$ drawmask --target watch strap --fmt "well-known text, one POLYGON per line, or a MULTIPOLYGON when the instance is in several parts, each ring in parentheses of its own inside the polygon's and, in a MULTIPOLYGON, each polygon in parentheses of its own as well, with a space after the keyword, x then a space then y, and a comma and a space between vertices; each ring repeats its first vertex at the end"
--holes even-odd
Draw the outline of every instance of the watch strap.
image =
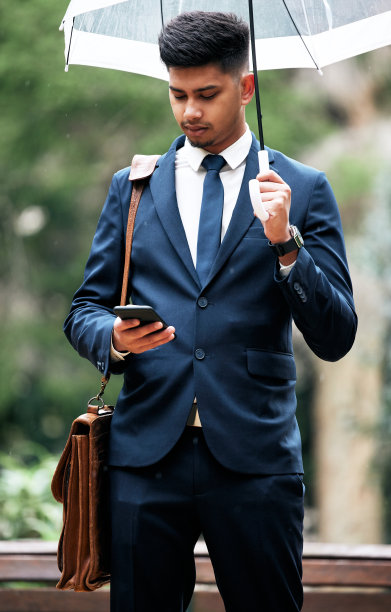
POLYGON ((289 230, 291 234, 291 238, 287 241, 283 243, 274 243, 274 244, 269 241, 269 245, 278 257, 281 257, 293 251, 301 248, 304 244, 303 239, 299 231, 296 226, 290 226, 289 230))

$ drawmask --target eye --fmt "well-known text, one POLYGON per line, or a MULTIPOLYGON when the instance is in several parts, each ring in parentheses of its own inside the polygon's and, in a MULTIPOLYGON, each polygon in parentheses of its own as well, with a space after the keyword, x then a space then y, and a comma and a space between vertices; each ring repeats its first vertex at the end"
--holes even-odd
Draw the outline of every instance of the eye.
POLYGON ((170 93, 173 98, 177 100, 182 100, 186 98, 186 95, 184 94, 182 94, 171 91, 170 93))
POLYGON ((210 100, 214 98, 214 97, 218 94, 214 93, 210 95, 202 95, 201 98, 205 100, 210 100))

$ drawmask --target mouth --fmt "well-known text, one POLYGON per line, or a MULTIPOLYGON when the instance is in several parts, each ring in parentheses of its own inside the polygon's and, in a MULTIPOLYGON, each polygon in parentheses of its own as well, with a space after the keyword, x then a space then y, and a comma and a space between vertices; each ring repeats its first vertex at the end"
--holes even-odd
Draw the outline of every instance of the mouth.
POLYGON ((205 133, 208 128, 206 126, 194 125, 188 125, 188 124, 182 126, 183 131, 191 138, 196 138, 201 136, 205 133))

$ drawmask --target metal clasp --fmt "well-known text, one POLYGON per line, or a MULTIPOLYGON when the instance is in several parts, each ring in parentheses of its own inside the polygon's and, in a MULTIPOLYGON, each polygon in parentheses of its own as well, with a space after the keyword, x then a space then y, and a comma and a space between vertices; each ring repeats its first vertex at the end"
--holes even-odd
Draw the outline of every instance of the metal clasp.
POLYGON ((105 390, 110 378, 110 374, 106 377, 102 377, 101 382, 101 386, 99 391, 97 395, 92 397, 88 402, 88 411, 92 412, 96 412, 98 414, 100 409, 104 409, 105 405, 102 397, 105 391, 105 390), (98 402, 98 405, 93 404, 94 401, 98 402))

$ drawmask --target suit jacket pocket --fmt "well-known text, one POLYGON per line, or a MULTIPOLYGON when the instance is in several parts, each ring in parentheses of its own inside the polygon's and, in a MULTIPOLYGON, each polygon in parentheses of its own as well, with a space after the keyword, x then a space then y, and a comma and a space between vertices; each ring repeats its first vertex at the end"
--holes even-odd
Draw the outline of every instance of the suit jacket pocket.
POLYGON ((271 379, 270 378, 286 380, 296 380, 296 368, 293 354, 289 353, 277 352, 260 349, 247 349, 247 365, 249 373, 255 376, 271 379))

